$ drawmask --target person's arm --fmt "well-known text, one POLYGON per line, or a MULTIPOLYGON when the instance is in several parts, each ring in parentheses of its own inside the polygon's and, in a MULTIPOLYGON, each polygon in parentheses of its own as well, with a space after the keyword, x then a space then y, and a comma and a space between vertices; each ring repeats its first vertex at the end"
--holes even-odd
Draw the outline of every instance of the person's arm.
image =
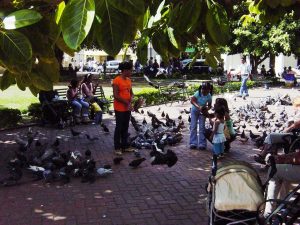
POLYGON ((92 84, 92 89, 93 95, 95 95, 97 87, 99 86, 99 82, 97 82, 94 86, 92 82, 91 86, 92 84))
POLYGON ((212 134, 211 132, 211 137, 210 137, 212 141, 214 135, 217 133, 218 127, 220 123, 218 120, 215 120, 213 125, 212 134))
POLYGON ((297 121, 285 129, 283 132, 287 132, 285 133, 290 132, 292 131, 292 130, 300 128, 300 120, 297 121))
POLYGON ((300 152, 293 152, 295 153, 291 153, 282 155, 275 156, 275 160, 276 164, 289 164, 300 165, 300 152))
POLYGON ((197 99, 194 95, 191 99, 191 104, 193 105, 200 110, 202 110, 202 107, 197 103, 197 99))
POLYGON ((87 87, 86 84, 87 83, 82 83, 81 88, 81 93, 85 96, 89 96, 89 92, 87 87))
POLYGON ((113 93, 114 99, 126 105, 126 106, 131 102, 120 97, 119 93, 119 89, 118 85, 114 84, 113 85, 113 93))

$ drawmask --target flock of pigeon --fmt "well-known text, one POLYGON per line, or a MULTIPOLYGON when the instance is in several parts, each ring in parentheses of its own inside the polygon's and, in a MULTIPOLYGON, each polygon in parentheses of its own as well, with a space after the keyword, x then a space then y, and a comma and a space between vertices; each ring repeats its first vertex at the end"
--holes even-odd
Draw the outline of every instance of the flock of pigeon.
POLYGON ((250 138, 255 141, 257 147, 263 146, 263 142, 268 133, 274 132, 277 133, 282 132, 288 123, 292 122, 284 106, 288 106, 292 105, 291 99, 288 94, 283 96, 271 97, 263 98, 259 101, 255 102, 251 102, 243 106, 238 107, 231 110, 231 117, 234 122, 234 128, 239 134, 236 139, 245 144, 248 140, 250 138), (276 113, 271 111, 269 106, 277 106, 276 113), (262 136, 254 134, 256 132, 262 133, 262 136), (249 131, 249 136, 247 135, 245 131, 249 131))
MULTIPOLYGON (((72 151, 64 152, 60 150, 60 139, 56 138, 52 144, 46 143, 42 143, 39 138, 39 132, 33 132, 30 127, 25 137, 17 136, 15 140, 18 145, 18 149, 14 153, 14 157, 7 162, 7 167, 9 172, 9 176, 1 180, 0 184, 4 186, 10 186, 18 184, 22 177, 24 172, 31 174, 33 180, 43 180, 48 183, 55 182, 69 183, 72 177, 80 177, 82 182, 86 182, 93 183, 97 178, 113 173, 112 166, 108 164, 101 167, 97 167, 90 150, 86 150, 84 154, 78 151, 72 151)), ((141 149, 145 149, 149 150, 151 165, 166 165, 170 167, 174 166, 178 159, 176 153, 170 149, 165 150, 166 146, 170 146, 178 144, 183 138, 181 131, 185 126, 183 119, 183 114, 190 114, 190 110, 183 109, 178 117, 178 120, 171 119, 168 114, 158 108, 155 114, 149 111, 146 112, 142 109, 138 109, 142 102, 140 99, 134 111, 145 117, 142 121, 138 121, 135 116, 131 116, 131 123, 137 134, 132 138, 128 133, 128 140, 135 149, 134 153, 135 159, 129 163, 130 167, 135 168, 139 167, 147 158, 141 156, 141 149), (159 118, 156 116, 160 114, 159 118)), ((268 133, 273 132, 281 132, 284 128, 286 123, 290 122, 288 114, 283 106, 292 105, 291 99, 288 95, 275 97, 267 97, 258 102, 251 102, 245 105, 231 110, 231 116, 234 123, 234 128, 238 133, 237 140, 245 144, 250 137, 255 143, 258 148, 263 144, 264 140, 268 133), (271 112, 268 107, 271 106, 281 106, 277 112, 271 112), (263 135, 257 135, 253 134, 254 128, 263 135), (245 131, 249 131, 249 137, 247 136, 245 131)), ((99 137, 92 137, 88 134, 77 131, 72 128, 70 130, 72 137, 85 136, 89 142, 97 141, 99 137)), ((112 159, 113 165, 119 165, 124 158, 119 156, 112 159)), ((102 123, 102 128, 105 133, 109 134, 109 129, 102 123)), ((190 115, 187 120, 190 122, 190 115)))
MULTIPOLYGON (((28 131, 24 136, 17 135, 15 141, 18 145, 18 149, 14 150, 14 155, 7 163, 9 175, 0 181, 0 185, 5 186, 11 186, 19 184, 24 174, 29 174, 33 181, 44 180, 46 183, 59 182, 63 184, 70 182, 72 177, 77 177, 81 178, 81 182, 86 182, 93 183, 99 177, 107 176, 109 174, 113 173, 112 166, 108 164, 101 167, 96 167, 96 161, 93 159, 91 151, 87 149, 84 153, 77 151, 71 151, 65 152, 60 149, 61 140, 58 136, 52 143, 42 143, 39 131, 34 132, 30 127, 28 131)), ((177 161, 177 155, 171 150, 164 150, 165 145, 174 145, 178 143, 182 140, 181 130, 184 126, 184 122, 179 118, 178 126, 174 120, 169 118, 168 114, 161 113, 166 120, 161 121, 152 113, 148 111, 147 114, 151 119, 151 123, 147 123, 145 117, 142 122, 138 122, 134 117, 130 117, 133 126, 137 132, 136 136, 131 138, 129 133, 127 138, 135 149, 134 153, 135 159, 128 164, 132 168, 138 168, 146 159, 141 154, 140 149, 148 149, 152 165, 166 165, 171 168, 177 161)), ((80 132, 70 128, 71 137, 75 138, 84 137, 91 143, 100 139, 97 137, 93 137, 84 132, 80 132)), ((119 165, 124 158, 119 156, 112 159, 113 165, 119 165)), ((102 123, 102 128, 105 133, 109 134, 109 129, 102 123)), ((144 113, 143 108, 139 113, 144 113)))

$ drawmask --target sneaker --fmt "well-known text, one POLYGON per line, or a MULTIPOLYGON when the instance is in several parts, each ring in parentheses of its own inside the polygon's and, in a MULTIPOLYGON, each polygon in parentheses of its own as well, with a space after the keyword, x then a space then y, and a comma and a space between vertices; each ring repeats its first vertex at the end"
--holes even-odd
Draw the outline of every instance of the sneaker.
POLYGON ((90 122, 90 119, 87 117, 83 117, 82 119, 82 123, 86 123, 90 122))
POLYGON ((237 95, 237 97, 242 97, 242 95, 237 95))
POLYGON ((197 149, 197 146, 193 145, 190 145, 190 149, 197 149))
POLYGON ((243 96, 248 97, 249 97, 249 94, 246 94, 243 96))
POLYGON ((117 155, 122 155, 122 151, 119 149, 117 149, 117 151, 116 149, 114 153, 117 155))

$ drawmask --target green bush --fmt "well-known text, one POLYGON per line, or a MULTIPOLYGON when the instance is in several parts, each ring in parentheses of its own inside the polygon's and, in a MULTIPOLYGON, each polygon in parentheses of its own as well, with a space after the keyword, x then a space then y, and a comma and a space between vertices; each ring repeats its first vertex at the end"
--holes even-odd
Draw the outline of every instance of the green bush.
POLYGON ((36 118, 41 119, 42 115, 42 113, 41 104, 39 103, 32 103, 28 108, 28 116, 33 117, 31 118, 36 118))
POLYGON ((21 111, 17 109, 2 108, 1 110, 0 108, 0 116, 1 120, 0 121, 0 128, 4 128, 14 126, 22 119, 21 115, 21 111))
MULTIPOLYGON (((145 88, 139 92, 135 94, 135 99, 136 101, 139 97, 143 97, 145 99, 145 103, 147 106, 151 105, 155 105, 164 103, 165 99, 163 99, 159 92, 159 90, 151 88, 145 88)), ((242 82, 229 82, 222 86, 218 86, 214 85, 213 95, 220 94, 226 92, 238 91, 240 89, 241 83, 242 82)), ((195 85, 193 85, 188 87, 187 91, 189 95, 193 95, 198 89, 199 88, 199 84, 195 85)), ((247 81, 247 85, 249 89, 255 86, 259 85, 259 83, 255 81, 247 81)), ((177 98, 179 99, 180 98, 180 94, 178 94, 177 98)))

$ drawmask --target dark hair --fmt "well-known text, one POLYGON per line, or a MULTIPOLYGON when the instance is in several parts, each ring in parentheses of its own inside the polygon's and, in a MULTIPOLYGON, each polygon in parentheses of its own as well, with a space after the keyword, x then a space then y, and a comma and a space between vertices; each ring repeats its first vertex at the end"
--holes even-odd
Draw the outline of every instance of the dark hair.
POLYGON ((222 98, 217 98, 215 101, 215 108, 224 107, 225 112, 229 113, 229 109, 228 104, 226 99, 222 98))
POLYGON ((77 87, 79 82, 77 81, 79 80, 73 79, 70 81, 70 87, 77 87))
POLYGON ((122 71, 127 70, 131 70, 133 68, 133 64, 130 62, 126 61, 124 62, 123 62, 119 64, 119 68, 118 69, 122 71))
POLYGON ((224 117, 226 112, 226 110, 224 106, 220 106, 215 109, 215 114, 219 115, 216 117, 221 116, 219 117, 224 117))
POLYGON ((85 83, 88 79, 88 78, 92 76, 92 75, 93 74, 89 73, 85 75, 82 81, 82 83, 85 83))
POLYGON ((209 90, 209 92, 212 96, 213 94, 213 85, 211 83, 207 82, 203 82, 199 87, 198 92, 199 90, 199 94, 203 88, 204 89, 209 90))

